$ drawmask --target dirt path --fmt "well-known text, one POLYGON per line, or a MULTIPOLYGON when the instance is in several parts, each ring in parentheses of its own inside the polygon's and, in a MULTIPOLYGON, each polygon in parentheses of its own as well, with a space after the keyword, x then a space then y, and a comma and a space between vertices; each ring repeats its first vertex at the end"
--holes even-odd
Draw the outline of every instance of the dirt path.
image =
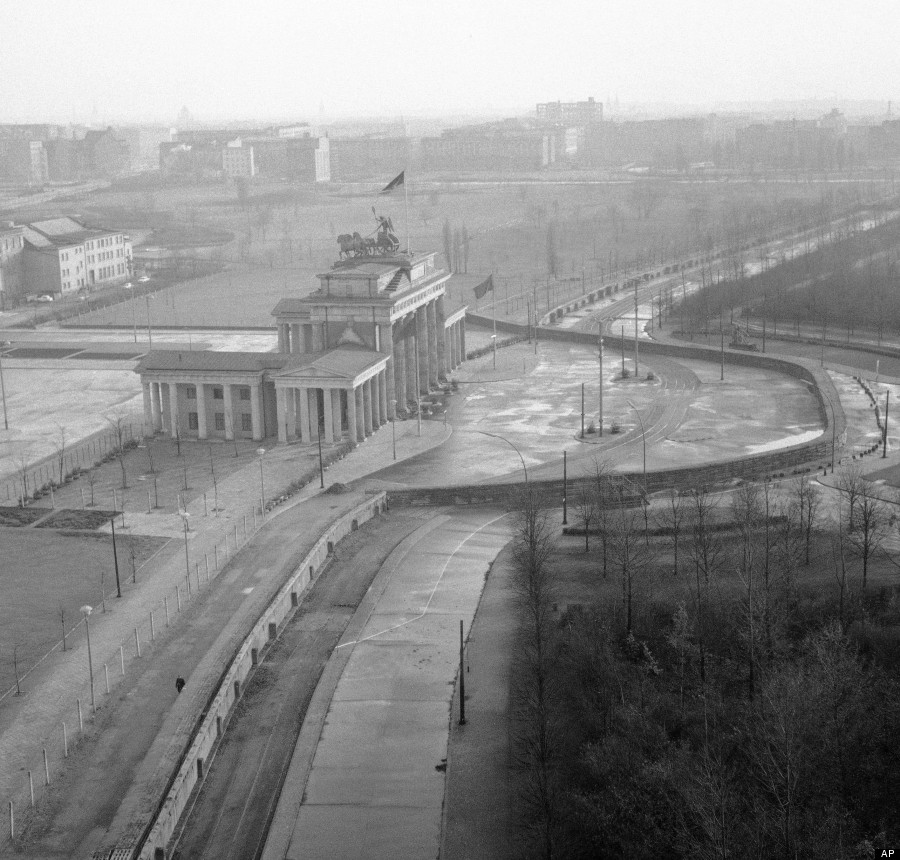
POLYGON ((263 658, 228 729, 187 820, 173 858, 214 858, 218 860, 252 858, 262 846, 305 713, 324 667, 375 574, 396 545, 435 513, 431 510, 416 511, 406 509, 372 521, 337 545, 333 561, 315 583, 272 649, 263 658))

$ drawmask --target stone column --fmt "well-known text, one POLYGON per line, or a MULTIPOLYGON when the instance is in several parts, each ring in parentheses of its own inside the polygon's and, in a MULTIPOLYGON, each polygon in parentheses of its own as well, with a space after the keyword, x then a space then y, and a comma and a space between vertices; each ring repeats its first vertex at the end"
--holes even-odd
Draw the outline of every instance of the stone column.
POLYGON ((196 388, 198 425, 198 438, 202 440, 208 438, 207 423, 206 404, 205 385, 202 383, 197 383, 195 387, 196 388))
POLYGON ((152 427, 153 431, 158 431, 162 429, 162 408, 161 383, 155 381, 151 386, 152 427))
POLYGON ((287 340, 287 327, 283 324, 279 323, 277 327, 278 333, 278 351, 282 353, 289 352, 289 346, 287 340))
POLYGON ((324 350, 323 329, 323 325, 320 323, 311 324, 312 348, 312 352, 320 352, 324 350))
POLYGON ((300 324, 291 324, 291 353, 299 353, 303 352, 303 346, 301 338, 300 324))
POLYGON ((331 445, 334 441, 332 405, 332 390, 325 388, 323 392, 324 428, 324 440, 331 445))
POLYGON ((378 388, 379 392, 380 408, 381 424, 385 424, 392 417, 389 406, 388 387, 388 381, 390 373, 390 368, 388 367, 378 375, 379 383, 378 388))
POLYGON ((143 399, 144 418, 145 430, 145 435, 151 435, 154 427, 154 422, 152 398, 152 383, 142 383, 143 399))
POLYGON ((394 383, 394 398, 398 402, 392 408, 391 416, 396 417, 396 407, 398 406, 402 409, 406 408, 407 391, 406 382, 406 361, 405 344, 402 339, 395 342, 394 349, 392 376, 394 383))
POLYGON ((263 438, 263 427, 261 417, 261 400, 262 392, 260 383, 257 382, 251 385, 251 409, 252 437, 253 441, 261 441, 263 438))
POLYGON ((354 389, 354 398, 356 402, 356 413, 357 431, 359 438, 364 440, 366 436, 365 423, 364 386, 361 385, 354 389))
POLYGON ((462 317, 459 321, 461 350, 460 357, 460 364, 466 360, 466 349, 465 326, 465 317, 462 317))
POLYGON ((389 356, 387 367, 386 383, 388 387, 388 402, 396 398, 395 387, 395 380, 394 375, 396 363, 394 344, 394 326, 391 324, 381 325, 381 352, 389 356))
POLYGON ((309 390, 310 430, 310 441, 314 443, 317 442, 319 430, 318 388, 311 388, 309 390))
MULTIPOLYGON (((417 395, 416 362, 416 340, 414 334, 410 333, 404 339, 405 349, 406 371, 406 401, 414 401, 417 395)), ((406 403, 404 403, 404 408, 406 407, 406 403)))
POLYGON ((170 428, 172 436, 180 435, 179 426, 180 426, 177 393, 177 383, 171 382, 168 384, 169 389, 170 423, 170 428))
POLYGON ((299 422, 300 438, 303 443, 308 443, 311 441, 310 432, 309 409, 309 398, 308 393, 309 389, 305 388, 300 388, 296 390, 297 399, 299 402, 299 409, 300 417, 299 422))
POLYGON ((449 364, 445 325, 446 319, 444 296, 438 296, 435 302, 437 351, 438 359, 438 374, 440 379, 446 380, 447 374, 449 370, 449 364))
POLYGON ((296 439, 297 435, 296 398, 296 390, 288 387, 285 391, 285 412, 283 416, 279 416, 279 423, 285 423, 287 441, 292 441, 296 439))
POLYGON ((276 405, 278 441, 285 445, 288 441, 288 428, 289 424, 288 415, 288 399, 291 392, 284 388, 276 387, 276 405))
POLYGON ((234 438, 234 416, 232 396, 232 386, 229 384, 223 384, 224 411, 225 431, 225 439, 231 442, 234 438))
POLYGON ((458 322, 452 324, 449 335, 452 347, 452 366, 454 369, 459 366, 459 341, 458 322))
POLYGON ((418 359, 418 391, 422 394, 427 394, 429 390, 428 375, 429 356, 428 337, 428 330, 425 307, 421 306, 415 311, 416 335, 416 343, 418 359))
POLYGON ((373 431, 372 398, 371 393, 371 378, 362 384, 363 404, 364 428, 366 436, 370 435, 373 431))
POLYGON ((348 428, 350 440, 354 443, 358 441, 358 425, 356 389, 347 389, 347 395, 348 417, 348 428))
POLYGON ((341 389, 330 389, 331 401, 332 405, 331 408, 333 427, 333 438, 339 442, 342 438, 341 394, 341 389))
POLYGON ((438 362, 438 348, 436 318, 436 310, 435 301, 431 301, 425 306, 426 312, 426 319, 428 343, 428 367, 427 380, 429 388, 437 388, 438 384, 439 365, 438 362))

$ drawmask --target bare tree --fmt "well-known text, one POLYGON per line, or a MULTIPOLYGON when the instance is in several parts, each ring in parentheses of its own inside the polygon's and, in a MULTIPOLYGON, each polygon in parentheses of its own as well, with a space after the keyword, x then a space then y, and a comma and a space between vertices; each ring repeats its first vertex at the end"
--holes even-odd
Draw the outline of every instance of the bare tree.
POLYGON ((794 483, 794 495, 799 513, 799 525, 804 537, 805 557, 805 566, 810 565, 810 551, 813 532, 817 524, 821 503, 821 494, 813 485, 805 475, 794 483))
POLYGON ((689 554, 694 564, 694 582, 695 616, 699 654, 700 676, 705 698, 706 692, 706 651, 705 642, 706 608, 711 577, 718 569, 723 552, 721 537, 715 532, 713 518, 716 507, 716 501, 705 488, 701 487, 690 491, 691 522, 691 539, 689 545, 689 554))
POLYGON ((857 532, 849 538, 862 563, 862 595, 866 594, 869 563, 874 555, 881 547, 887 534, 888 528, 888 519, 884 502, 876 496, 863 493, 857 501, 857 532))
POLYGON ((65 477, 65 468, 64 464, 66 451, 66 428, 61 425, 57 425, 58 429, 58 435, 53 444, 55 449, 57 458, 59 479, 57 484, 62 485, 65 477))
POLYGON ((679 569, 679 540, 685 516, 687 512, 682 495, 674 486, 670 491, 667 507, 664 516, 665 525, 671 532, 673 551, 673 573, 677 576, 679 569))
POLYGON ((127 425, 125 417, 121 416, 116 416, 111 418, 107 416, 106 420, 110 425, 114 438, 116 447, 114 452, 118 460, 120 467, 122 479, 122 488, 127 489, 127 474, 125 462, 126 446, 125 448, 127 425))
POLYGON ((62 630, 62 647, 63 651, 67 651, 67 631, 65 621, 65 608, 61 602, 59 605, 59 614, 62 630))
POLYGON ((650 569, 652 558, 652 553, 640 529, 640 515, 638 511, 621 506, 616 517, 612 540, 612 552, 613 562, 618 569, 621 579, 623 602, 626 614, 626 633, 631 633, 633 625, 633 612, 636 593, 650 569))
POLYGON ((96 471, 96 468, 92 468, 87 472, 86 479, 90 489, 90 507, 95 507, 95 502, 94 491, 99 477, 96 471))
POLYGON ((29 493, 28 484, 28 473, 29 463, 24 457, 20 456, 16 458, 16 466, 22 486, 22 507, 25 507, 27 502, 29 493))
POLYGON ((855 528, 855 514, 860 497, 865 494, 865 482, 856 464, 844 467, 839 475, 838 488, 847 498, 849 519, 848 524, 848 530, 852 533, 855 528))
POLYGON ((597 500, 592 487, 585 482, 581 482, 577 486, 575 497, 575 507, 577 516, 580 523, 584 529, 585 547, 585 553, 589 552, 589 535, 590 525, 596 516, 597 510, 597 500))

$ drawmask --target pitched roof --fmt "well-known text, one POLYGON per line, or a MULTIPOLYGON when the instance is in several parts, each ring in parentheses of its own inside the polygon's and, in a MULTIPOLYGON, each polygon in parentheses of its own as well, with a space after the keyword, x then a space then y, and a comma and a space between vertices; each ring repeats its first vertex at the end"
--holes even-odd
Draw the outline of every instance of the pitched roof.
POLYGON ((280 377, 288 377, 301 379, 336 378, 352 380, 367 370, 387 360, 389 356, 352 343, 347 343, 316 356, 297 356, 305 361, 300 364, 273 375, 280 377))

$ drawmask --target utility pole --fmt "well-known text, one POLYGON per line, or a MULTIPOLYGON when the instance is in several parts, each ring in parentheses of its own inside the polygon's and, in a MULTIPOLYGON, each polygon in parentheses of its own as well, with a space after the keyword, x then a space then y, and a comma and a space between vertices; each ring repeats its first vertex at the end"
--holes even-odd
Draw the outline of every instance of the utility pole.
POLYGON ((567 525, 567 453, 564 449, 563 466, 563 515, 562 524, 567 525))
POLYGON ((599 394, 599 409, 598 432, 601 438, 603 435, 603 420, 604 416, 603 401, 603 347, 602 328, 599 338, 598 356, 599 394))
POLYGON ((635 329, 634 339, 635 337, 635 378, 637 379, 639 375, 639 365, 638 342, 639 329, 638 312, 638 282, 636 278, 635 282, 634 293, 635 329))
POLYGON ((883 453, 882 457, 886 459, 887 453, 888 425, 889 401, 890 393, 889 389, 886 394, 885 414, 885 418, 883 440, 883 453))
POLYGON ((621 350, 622 372, 622 378, 625 378, 626 369, 625 366, 625 345, 624 330, 624 326, 621 326, 621 350))

